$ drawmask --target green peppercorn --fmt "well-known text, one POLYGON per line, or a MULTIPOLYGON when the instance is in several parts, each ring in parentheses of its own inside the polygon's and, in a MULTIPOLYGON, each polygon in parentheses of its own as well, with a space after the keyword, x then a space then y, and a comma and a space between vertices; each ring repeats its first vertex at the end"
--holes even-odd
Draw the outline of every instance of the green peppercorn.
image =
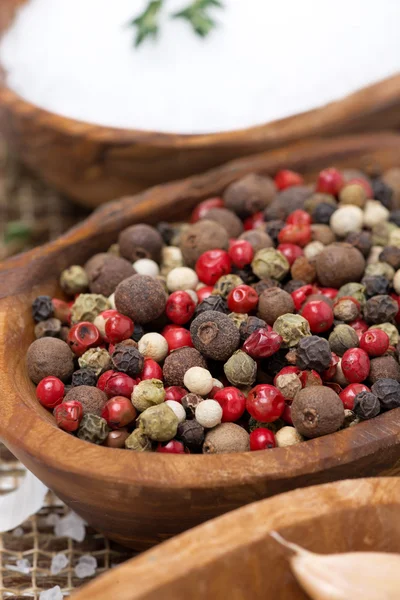
POLYGON ((105 296, 98 294, 80 294, 74 303, 71 309, 71 323, 75 324, 82 321, 94 322, 95 318, 102 312, 112 307, 109 301, 105 296))
POLYGON ((228 316, 233 322, 239 330, 242 323, 246 322, 248 318, 248 314, 236 313, 230 313, 228 316))
POLYGON ((85 271, 82 266, 74 265, 62 271, 60 278, 60 287, 64 290, 66 294, 73 296, 73 295, 83 293, 88 289, 89 281, 88 277, 85 271))
POLYGON ((329 336, 329 344, 332 351, 339 356, 343 356, 346 351, 351 348, 359 347, 359 340, 358 336, 356 332, 351 326, 344 324, 338 324, 334 329, 329 336))
POLYGON ((280 281, 289 273, 290 269, 289 263, 284 255, 274 248, 263 248, 256 253, 251 265, 254 273, 261 279, 271 278, 280 281))
POLYGON ((90 413, 84 415, 80 423, 77 433, 77 437, 82 440, 90 442, 99 445, 103 443, 111 430, 108 426, 106 420, 96 415, 90 413))
POLYGON ((138 452, 142 452, 151 451, 151 442, 149 438, 145 435, 141 429, 135 429, 129 436, 125 441, 125 448, 138 452))
POLYGON ((311 335, 311 333, 308 321, 299 315, 291 314, 289 313, 278 317, 273 326, 273 330, 281 336, 283 340, 283 345, 286 347, 293 347, 297 345, 301 339, 311 335))
POLYGON ((140 415, 137 421, 141 431, 152 440, 160 442, 164 442, 169 441, 174 438, 177 432, 178 422, 179 424, 178 418, 170 407, 164 403, 148 408, 143 412, 140 415))
POLYGON ((103 371, 108 370, 111 366, 111 359, 109 354, 107 350, 102 348, 91 348, 84 353, 78 360, 80 368, 86 368, 90 369, 96 373, 97 377, 103 371))
POLYGON ((221 296, 223 299, 227 299, 230 292, 235 288, 244 283, 242 279, 238 276, 233 274, 227 274, 229 275, 224 275, 219 278, 214 287, 212 294, 221 296))
POLYGON ((131 398, 133 406, 140 412, 144 411, 149 407, 160 404, 165 401, 165 390, 163 384, 163 382, 157 379, 147 379, 149 380, 144 380, 134 387, 131 398))
POLYGON ((351 282, 341 286, 336 297, 336 301, 343 297, 349 296, 355 299, 363 306, 366 301, 366 297, 365 293, 366 289, 364 285, 360 283, 355 282, 351 282))
POLYGON ((241 350, 237 350, 227 361, 224 366, 224 371, 227 378, 232 385, 237 386, 246 386, 251 385, 255 382, 257 373, 257 363, 247 354, 241 350))
POLYGON ((382 276, 386 277, 389 281, 393 280, 395 274, 395 270, 388 263, 382 262, 375 262, 377 263, 370 264, 366 267, 365 271, 365 275, 382 276))

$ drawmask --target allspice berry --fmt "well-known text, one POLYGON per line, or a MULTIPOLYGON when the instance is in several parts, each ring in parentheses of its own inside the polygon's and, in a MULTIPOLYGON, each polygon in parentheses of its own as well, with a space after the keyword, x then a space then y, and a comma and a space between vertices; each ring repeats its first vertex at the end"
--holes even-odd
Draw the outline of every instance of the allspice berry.
POLYGON ((207 364, 203 356, 196 348, 188 347, 183 347, 175 350, 166 357, 163 367, 163 377, 166 386, 179 386, 183 387, 184 383, 184 376, 187 370, 196 366, 204 368, 207 368, 207 364))
POLYGON ((227 208, 235 212, 239 217, 243 218, 265 209, 272 201, 277 191, 275 184, 272 178, 255 174, 250 174, 240 179, 229 185, 225 192, 223 197, 227 208))
POLYGON ((235 386, 252 386, 256 379, 257 373, 257 363, 247 354, 241 350, 237 350, 227 361, 224 366, 224 371, 227 378, 230 383, 235 386))
POLYGON ((194 319, 191 325, 190 330, 194 347, 206 357, 220 361, 226 361, 238 347, 240 342, 240 335, 238 329, 228 316, 216 311, 207 311, 194 319))
POLYGON ((114 293, 116 288, 120 282, 135 274, 132 264, 127 260, 108 253, 101 253, 93 256, 85 265, 85 269, 88 274, 90 293, 101 294, 107 297, 114 293))
POLYGON ((253 248, 254 253, 264 248, 273 247, 274 244, 272 239, 267 233, 260 229, 251 229, 253 230, 246 231, 239 236, 239 240, 244 240, 249 242, 253 248))
POLYGON ((293 313, 295 308, 292 296, 281 288, 273 287, 263 291, 259 298, 258 311, 259 317, 272 326, 278 317, 287 313, 293 313))
POLYGON ((375 384, 377 382, 381 379, 393 379, 400 382, 400 366, 396 359, 393 356, 387 355, 371 359, 370 364, 370 371, 368 379, 371 384, 375 384))
POLYGON ((293 279, 297 280, 301 280, 308 284, 315 282, 317 272, 316 271, 315 260, 310 260, 305 256, 301 256, 296 259, 291 267, 291 275, 293 279))
POLYGON ((205 219, 191 225, 182 233, 180 241, 180 248, 186 265, 190 267, 194 266, 197 260, 205 251, 218 248, 219 249, 227 250, 229 245, 229 237, 224 227, 218 223, 205 219))
POLYGON ((246 430, 234 423, 222 423, 208 432, 205 437, 203 448, 203 454, 219 454, 226 453, 245 452, 250 449, 250 437, 246 430))
POLYGON ((140 414, 137 420, 139 429, 148 437, 153 441, 164 442, 169 441, 175 437, 179 423, 178 418, 170 407, 164 403, 150 407, 140 414))
POLYGON ((324 249, 316 258, 316 268, 318 280, 321 285, 328 287, 339 288, 346 283, 360 281, 364 273, 365 265, 365 259, 359 250, 349 244, 332 244, 324 249))
POLYGON ((164 312, 167 296, 161 283, 151 276, 136 274, 121 282, 118 286, 115 292, 115 304, 118 311, 132 319, 135 323, 146 324, 156 319, 164 312))
POLYGON ((114 430, 109 433, 104 443, 104 446, 114 448, 125 448, 125 442, 129 436, 128 431, 122 430, 114 430))
POLYGON ((164 244, 161 234, 152 226, 145 224, 137 224, 124 229, 119 236, 119 248, 121 256, 133 263, 137 260, 143 258, 149 258, 159 262, 161 258, 161 251, 164 244))
POLYGON ((104 407, 108 400, 108 398, 106 394, 98 388, 92 386, 82 385, 80 386, 76 386, 69 390, 64 399, 63 402, 73 401, 77 401, 82 404, 83 414, 92 414, 100 416, 104 407))
POLYGON ((233 211, 226 208, 213 208, 207 211, 204 218, 210 221, 216 222, 222 226, 226 231, 230 239, 231 238, 238 238, 243 231, 243 225, 241 220, 233 211))
POLYGON ((303 436, 307 438, 313 438, 336 432, 343 424, 345 415, 343 403, 337 394, 330 388, 323 386, 311 386, 303 389, 298 393, 291 406, 291 416, 296 430, 303 436))
POLYGON ((47 337, 43 337, 32 342, 27 353, 27 366, 29 377, 36 385, 44 378, 48 376, 55 376, 65 382, 70 378, 74 370, 73 354, 70 349, 67 343, 57 338, 47 337))

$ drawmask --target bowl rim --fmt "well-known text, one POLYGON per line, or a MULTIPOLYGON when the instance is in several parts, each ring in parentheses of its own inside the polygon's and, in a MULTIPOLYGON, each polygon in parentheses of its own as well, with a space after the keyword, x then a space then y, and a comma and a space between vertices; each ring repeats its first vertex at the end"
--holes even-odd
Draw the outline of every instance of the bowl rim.
MULTIPOLYGON (((77 439, 56 427, 52 416, 42 407, 36 404, 33 383, 29 382, 35 404, 35 410, 26 400, 27 376, 22 383, 23 390, 15 387, 14 370, 21 370, 21 358, 9 350, 10 343, 16 343, 13 325, 21 314, 19 308, 26 307, 27 297, 21 296, 24 292, 35 293, 31 285, 20 286, 22 278, 36 269, 41 260, 56 262, 55 257, 64 256, 69 247, 75 247, 95 233, 102 238, 109 223, 120 224, 121 216, 129 210, 129 218, 133 223, 154 211, 155 199, 161 192, 165 209, 177 196, 180 202, 186 201, 188 190, 204 191, 206 181, 217 176, 220 184, 228 179, 235 180, 243 173, 260 171, 262 166, 280 164, 290 156, 292 160, 311 160, 325 151, 325 155, 340 156, 340 150, 347 155, 378 146, 390 152, 400 149, 400 135, 385 133, 363 135, 298 144, 275 151, 237 160, 199 176, 153 188, 133 197, 124 198, 102 206, 83 222, 53 242, 12 258, 0 265, 0 305, 0 368, 4 369, 0 382, 0 434, 15 453, 22 452, 34 462, 71 475, 88 476, 87 469, 81 458, 84 452, 86 463, 97 466, 89 475, 92 479, 113 481, 162 489, 195 489, 235 487, 304 478, 375 455, 400 444, 400 408, 388 412, 350 428, 288 448, 276 448, 271 452, 254 452, 208 455, 168 455, 157 453, 132 453, 122 450, 97 446, 77 439)), ((42 287, 54 280, 46 269, 41 278, 42 287)))

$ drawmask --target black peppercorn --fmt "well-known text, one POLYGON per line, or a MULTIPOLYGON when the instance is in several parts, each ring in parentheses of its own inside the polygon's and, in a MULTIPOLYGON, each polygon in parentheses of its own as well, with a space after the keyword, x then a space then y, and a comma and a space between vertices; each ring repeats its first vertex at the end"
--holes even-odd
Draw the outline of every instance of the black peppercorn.
POLYGON ((60 320, 53 317, 44 321, 41 321, 35 325, 35 338, 50 337, 61 337, 61 333, 62 325, 60 320))
POLYGON ((289 214, 298 209, 304 209, 304 204, 307 198, 309 198, 312 193, 312 188, 309 186, 293 186, 277 193, 273 200, 265 210, 264 215, 266 221, 273 219, 281 219, 285 220, 289 214))
POLYGON ((400 209, 397 209, 390 212, 389 221, 394 223, 395 224, 399 227, 400 227, 400 209))
POLYGON ((263 279, 252 285, 252 286, 255 290, 259 296, 267 289, 280 287, 280 283, 275 280, 270 278, 266 278, 268 279, 263 279))
POLYGON ((113 366, 116 370, 125 373, 131 377, 137 377, 143 369, 144 363, 144 358, 137 348, 131 346, 127 346, 119 344, 116 347, 111 357, 113 366))
POLYGON ((276 193, 276 187, 272 178, 268 176, 263 176, 256 174, 249 174, 236 181, 229 185, 225 191, 223 196, 226 208, 230 209, 242 218, 246 217, 262 210, 271 202, 276 193))
POLYGON ((372 385, 371 390, 379 400, 382 410, 389 410, 400 407, 400 383, 394 379, 388 378, 382 378, 372 385))
POLYGON ((257 280, 258 279, 256 275, 254 273, 251 267, 251 265, 248 265, 243 268, 238 268, 234 266, 232 268, 232 274, 237 276, 241 278, 246 285, 250 285, 254 284, 257 280))
POLYGON ((373 393, 367 391, 363 391, 356 395, 354 399, 354 403, 353 412, 362 420, 367 420, 372 418, 378 415, 380 411, 380 402, 377 396, 373 393))
POLYGON ((284 220, 278 219, 274 219, 266 222, 263 228, 265 232, 269 235, 275 245, 279 244, 278 243, 278 236, 280 232, 286 224, 284 220))
POLYGON ((193 367, 198 367, 207 368, 207 364, 203 356, 195 348, 189 347, 182 347, 171 352, 165 359, 163 367, 163 375, 164 381, 167 386, 184 386, 184 376, 187 370, 193 367))
POLYGON ((329 224, 330 219, 333 213, 337 210, 336 206, 326 203, 322 202, 316 206, 312 212, 312 217, 313 223, 322 224, 329 224))
POLYGON ((161 236, 164 242, 167 246, 170 246, 173 239, 176 234, 176 228, 173 227, 170 223, 164 222, 160 222, 156 227, 156 228, 158 232, 161 236))
POLYGON ((284 286, 284 290, 290 294, 306 284, 304 281, 300 280, 292 279, 284 286))
POLYGON ((361 252, 366 259, 371 251, 372 245, 372 237, 370 232, 366 231, 362 231, 360 232, 352 232, 348 234, 345 241, 350 244, 361 252))
POLYGON ((203 401, 203 399, 200 395, 193 393, 188 393, 181 399, 181 403, 185 410, 188 418, 194 418, 195 411, 199 403, 203 401))
POLYGON ((136 323, 135 322, 134 329, 132 336, 131 336, 134 341, 137 342, 141 339, 144 334, 144 330, 142 326, 140 324, 136 323))
POLYGON ((318 372, 322 372, 327 369, 331 361, 332 355, 328 341, 317 336, 309 336, 301 339, 297 347, 296 364, 302 370, 315 370, 318 372))
POLYGON ((255 331, 259 329, 263 329, 267 327, 267 325, 265 321, 259 318, 254 316, 250 316, 241 324, 239 330, 241 342, 243 342, 255 331))
POLYGON ((286 358, 287 353, 287 349, 283 349, 278 351, 266 360, 262 361, 260 366, 262 371, 267 375, 273 377, 283 368, 289 364, 286 358))
POLYGON ((370 297, 377 295, 384 295, 388 292, 390 284, 389 280, 385 277, 381 275, 374 276, 370 275, 363 278, 361 282, 365 287, 365 294, 370 297))
POLYGON ((392 188, 388 185, 380 178, 375 178, 377 179, 373 179, 371 183, 373 192, 373 198, 380 201, 389 211, 393 208, 393 192, 392 188))
POLYGON ((400 267, 400 248, 395 246, 386 246, 383 250, 379 256, 379 262, 385 262, 392 266, 397 271, 400 267))
POLYGON ((398 303, 388 295, 378 295, 368 299, 364 307, 364 317, 367 322, 373 324, 379 324, 392 321, 396 317, 398 310, 398 303))
POLYGON ((196 308, 194 315, 194 319, 195 318, 204 313, 208 311, 214 311, 226 314, 228 314, 229 310, 226 302, 221 296, 217 295, 211 295, 203 300, 196 308))
POLYGON ((72 376, 72 387, 83 386, 96 386, 97 378, 95 372, 90 369, 84 368, 85 369, 80 369, 74 372, 72 376))
POLYGON ((237 349, 239 345, 240 339, 239 330, 228 316, 216 311, 207 311, 195 318, 191 325, 190 330, 194 347, 206 357, 216 360, 224 361, 228 360, 237 349))
POLYGON ((54 313, 54 309, 51 297, 47 296, 39 296, 32 302, 32 311, 33 317, 36 322, 44 321, 51 318, 54 313))
POLYGON ((204 428, 195 420, 189 420, 185 421, 178 426, 177 439, 182 441, 183 445, 193 452, 201 451, 202 446, 204 441, 205 433, 204 428))

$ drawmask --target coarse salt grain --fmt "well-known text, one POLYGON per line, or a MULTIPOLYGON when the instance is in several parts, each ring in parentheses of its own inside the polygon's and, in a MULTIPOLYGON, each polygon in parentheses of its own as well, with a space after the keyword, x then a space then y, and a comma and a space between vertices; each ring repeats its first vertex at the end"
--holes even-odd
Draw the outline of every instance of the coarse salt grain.
POLYGON ((54 587, 47 590, 42 591, 39 596, 39 600, 63 600, 63 594, 59 586, 58 585, 54 587))
POLYGON ((188 133, 223 131, 251 126, 316 107, 396 72, 400 66, 400 38, 397 31, 400 18, 400 3, 390 0, 381 0, 378 11, 373 0, 336 1, 334 10, 326 3, 313 0, 282 0, 272 5, 264 0, 226 0, 224 10, 214 9, 211 14, 219 26, 205 39, 200 39, 182 19, 169 20, 169 14, 188 6, 188 0, 169 0, 161 16, 161 30, 156 42, 147 41, 136 51, 133 46, 135 31, 126 25, 146 7, 149 0, 120 0, 111 4, 106 0, 31 0, 22 7, 13 25, 1 44, 0 58, 8 73, 8 84, 20 95, 39 106, 66 116, 110 126, 188 133))

